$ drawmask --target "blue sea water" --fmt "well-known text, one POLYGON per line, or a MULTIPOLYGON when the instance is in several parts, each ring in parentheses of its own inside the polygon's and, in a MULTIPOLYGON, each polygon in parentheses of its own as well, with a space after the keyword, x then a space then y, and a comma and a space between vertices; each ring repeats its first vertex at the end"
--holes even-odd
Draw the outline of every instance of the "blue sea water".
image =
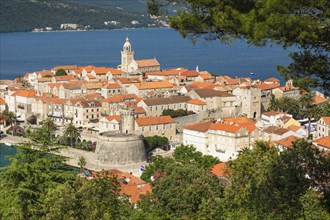
POLYGON ((10 160, 8 160, 7 156, 15 155, 17 153, 17 149, 15 147, 11 147, 7 146, 4 144, 0 144, 0 168, 6 166, 10 164, 10 160))
POLYGON ((276 71, 276 65, 288 65, 291 61, 288 57, 288 53, 294 50, 292 48, 285 50, 278 46, 257 47, 249 45, 244 41, 236 41, 230 45, 224 45, 217 41, 209 42, 202 41, 198 42, 194 45, 187 39, 183 39, 178 33, 171 29, 132 29, 128 30, 113 30, 78 32, 17 33, 0 33, 0 79, 12 79, 17 76, 30 72, 48 69, 58 65, 89 65, 115 67, 120 63, 120 51, 127 35, 132 44, 135 55, 135 59, 147 59, 156 57, 160 63, 162 69, 177 67, 184 67, 190 69, 195 69, 197 65, 200 70, 206 70, 212 73, 220 75, 241 76, 239 77, 249 76, 251 72, 256 73, 256 78, 265 79, 269 77, 276 77, 281 78, 276 71))

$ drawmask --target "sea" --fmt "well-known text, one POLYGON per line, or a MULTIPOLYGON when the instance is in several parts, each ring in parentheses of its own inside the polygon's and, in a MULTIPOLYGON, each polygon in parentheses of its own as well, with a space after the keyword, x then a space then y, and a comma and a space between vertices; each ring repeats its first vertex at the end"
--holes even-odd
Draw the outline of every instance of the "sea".
POLYGON ((268 45, 264 47, 258 47, 247 44, 245 40, 238 40, 233 42, 229 45, 223 44, 218 41, 211 41, 199 40, 194 44, 189 39, 185 39, 178 33, 172 29, 166 28, 157 28, 153 29, 137 29, 115 30, 88 31, 74 32, 46 32, 0 33, 0 79, 12 79, 18 76, 23 76, 24 74, 51 68, 60 65, 79 65, 84 66, 88 65, 112 67, 117 67, 121 61, 121 50, 126 38, 128 36, 135 54, 135 59, 145 59, 156 58, 161 65, 162 69, 182 67, 195 70, 197 66, 200 71, 205 70, 218 75, 228 75, 232 77, 248 77, 251 73, 255 73, 255 78, 265 79, 271 77, 276 77, 283 80, 276 70, 276 65, 288 65, 291 61, 287 54, 296 50, 296 48, 283 49, 282 47, 275 45, 268 45))

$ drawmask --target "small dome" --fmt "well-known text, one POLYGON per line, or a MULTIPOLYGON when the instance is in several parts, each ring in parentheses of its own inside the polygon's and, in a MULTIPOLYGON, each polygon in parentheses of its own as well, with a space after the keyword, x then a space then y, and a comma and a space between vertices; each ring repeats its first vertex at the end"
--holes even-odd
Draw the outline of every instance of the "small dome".
POLYGON ((124 47, 131 47, 131 43, 129 41, 128 37, 126 37, 126 42, 124 43, 124 47))

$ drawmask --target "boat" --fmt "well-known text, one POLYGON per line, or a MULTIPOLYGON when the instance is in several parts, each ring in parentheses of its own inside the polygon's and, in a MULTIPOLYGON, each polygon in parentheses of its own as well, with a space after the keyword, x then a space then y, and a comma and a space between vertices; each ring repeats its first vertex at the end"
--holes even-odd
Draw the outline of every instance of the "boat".
POLYGON ((7 146, 10 146, 11 148, 12 144, 13 143, 8 142, 5 142, 6 147, 7 146))

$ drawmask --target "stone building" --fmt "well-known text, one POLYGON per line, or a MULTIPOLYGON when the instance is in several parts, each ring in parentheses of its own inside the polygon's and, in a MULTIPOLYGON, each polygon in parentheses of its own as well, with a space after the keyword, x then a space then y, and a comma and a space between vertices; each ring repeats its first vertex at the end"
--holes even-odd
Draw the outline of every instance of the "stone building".
POLYGON ((259 118, 261 114, 261 91, 258 87, 251 85, 253 86, 241 86, 234 90, 233 93, 236 97, 237 99, 240 103, 240 113, 245 115, 249 118, 259 118))
POLYGON ((316 137, 319 138, 327 136, 330 136, 330 117, 323 117, 317 122, 316 129, 316 137))

